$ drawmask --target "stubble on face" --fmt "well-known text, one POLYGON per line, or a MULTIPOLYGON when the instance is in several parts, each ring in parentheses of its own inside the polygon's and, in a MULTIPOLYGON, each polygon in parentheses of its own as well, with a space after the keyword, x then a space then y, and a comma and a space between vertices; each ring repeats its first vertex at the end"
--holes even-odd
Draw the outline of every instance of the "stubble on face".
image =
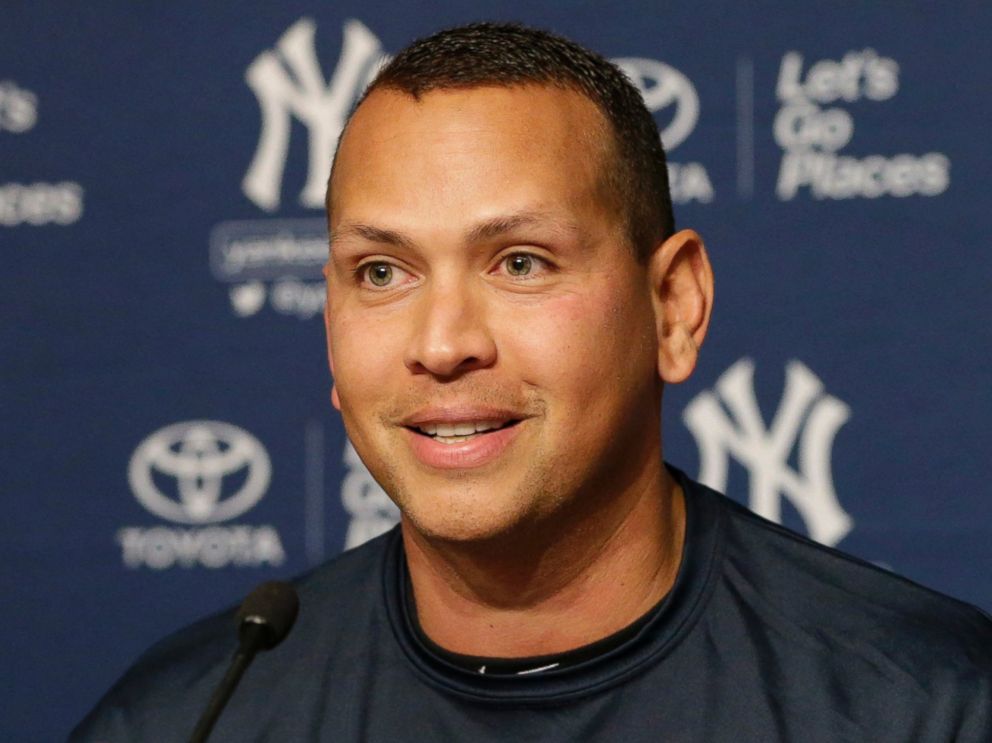
MULTIPOLYGON (((552 474, 547 455, 535 449, 515 450, 510 456, 517 458, 517 469, 523 469, 515 478, 506 476, 507 464, 502 462, 490 467, 445 471, 442 479, 401 457, 381 456, 382 447, 364 440, 355 447, 369 453, 367 466, 377 481, 419 533, 431 540, 462 542, 497 540, 524 524, 539 524, 565 498, 558 492, 560 484, 552 474), (456 489, 459 495, 442 503, 431 497, 431 491, 456 489), (504 482, 506 496, 498 498, 489 497, 495 480, 504 482)), ((513 411, 525 421, 539 421, 547 415, 547 406, 538 389, 503 386, 472 380, 459 383, 441 393, 427 389, 410 389, 387 401, 377 416, 379 430, 395 432, 411 412, 431 406, 444 406, 446 400, 470 400, 481 406, 513 411)), ((344 405, 342 411, 346 429, 362 437, 362 427, 344 405)), ((400 434, 393 451, 403 447, 400 434)))

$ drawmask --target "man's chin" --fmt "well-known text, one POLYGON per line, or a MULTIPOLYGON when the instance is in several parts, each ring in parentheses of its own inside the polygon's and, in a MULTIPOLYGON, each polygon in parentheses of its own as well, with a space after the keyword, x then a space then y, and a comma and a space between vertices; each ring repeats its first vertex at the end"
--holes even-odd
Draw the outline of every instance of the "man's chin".
POLYGON ((546 490, 546 478, 537 477, 532 469, 522 470, 514 462, 505 459, 480 467, 444 470, 425 467, 416 461, 404 462, 394 461, 392 467, 383 469, 381 483, 403 515, 404 527, 429 540, 468 544, 499 540, 546 522, 541 513, 550 510, 554 498, 546 490))
POLYGON ((431 542, 440 542, 466 545, 490 542, 509 532, 512 532, 512 526, 487 519, 477 518, 468 519, 452 518, 422 517, 415 513, 403 515, 404 529, 412 530, 421 538, 431 542))
POLYGON ((474 544, 479 545, 503 541, 519 531, 529 520, 516 503, 499 507, 493 498, 486 499, 481 493, 468 497, 437 498, 423 499, 416 503, 406 503, 401 507, 404 530, 412 530, 419 537, 428 541, 468 546, 474 544))

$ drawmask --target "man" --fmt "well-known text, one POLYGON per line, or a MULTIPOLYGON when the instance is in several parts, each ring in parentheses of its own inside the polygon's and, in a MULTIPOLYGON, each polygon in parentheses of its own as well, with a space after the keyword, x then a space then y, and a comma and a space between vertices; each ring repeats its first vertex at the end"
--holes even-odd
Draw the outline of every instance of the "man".
MULTIPOLYGON (((707 329, 713 297, 712 275, 701 238, 692 230, 674 231, 663 156, 655 126, 634 88, 605 60, 561 38, 517 26, 480 24, 443 32, 410 46, 381 72, 352 116, 340 143, 328 189, 327 339, 334 384, 332 399, 361 458, 403 512, 400 528, 338 558, 298 582, 302 608, 298 625, 285 643, 255 663, 217 725, 216 740, 992 741, 992 623, 977 610, 798 537, 749 513, 663 464, 659 424, 663 386, 690 376, 707 329)), ((186 630, 151 650, 75 733, 78 740, 184 740, 222 674, 232 648, 231 615, 226 613, 186 630)))

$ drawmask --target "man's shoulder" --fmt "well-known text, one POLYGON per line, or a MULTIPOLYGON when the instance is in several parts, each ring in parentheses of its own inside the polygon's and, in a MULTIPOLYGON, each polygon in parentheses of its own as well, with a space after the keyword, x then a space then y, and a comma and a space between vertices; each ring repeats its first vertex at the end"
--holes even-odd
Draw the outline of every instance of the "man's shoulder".
POLYGON ((920 663, 932 671, 934 663, 972 666, 992 675, 992 619, 978 608, 925 587, 887 569, 816 542, 757 515, 732 500, 709 491, 720 503, 726 514, 725 570, 757 588, 752 598, 779 619, 811 637, 837 643, 838 647, 870 648, 913 666, 920 663))
POLYGON ((721 581, 741 600, 745 600, 769 622, 774 622, 794 640, 838 654, 872 655, 889 660, 913 676, 975 673, 992 680, 992 618, 980 609, 916 583, 892 571, 814 541, 759 516, 726 497, 699 486, 701 494, 716 503, 724 515, 725 538, 721 581))
POLYGON ((696 483, 685 483, 690 519, 704 525, 711 557, 706 559, 690 550, 691 567, 706 566, 706 593, 684 652, 708 679, 729 679, 743 710, 758 710, 775 720, 786 719, 814 739, 950 741, 987 741, 992 730, 992 620, 981 610, 912 582, 888 570, 817 543, 754 514, 742 506, 696 483), (718 658, 716 665, 704 669, 699 657, 718 658))
MULTIPOLYGON (((300 598, 300 609, 297 621, 285 645, 294 648, 301 643, 290 641, 336 632, 338 625, 349 625, 377 595, 381 573, 378 569, 391 534, 386 534, 340 554, 316 568, 295 578, 292 582, 300 598)), ((235 650, 237 636, 235 621, 238 606, 232 606, 172 634, 149 649, 124 678, 153 676, 168 673, 196 675, 204 665, 208 666, 220 660, 227 661, 235 650)))
MULTIPOLYGON (((232 606, 173 633, 149 648, 119 680, 73 734, 72 740, 89 740, 95 731, 107 729, 122 730, 167 729, 178 720, 187 720, 192 725, 234 653, 237 643, 236 620, 237 606, 232 606)), ((306 667, 313 659, 313 647, 320 647, 323 652, 334 652, 334 646, 351 642, 351 634, 365 630, 361 619, 375 611, 382 577, 381 565, 390 542, 396 535, 390 532, 343 553, 292 581, 300 598, 300 609, 296 625, 282 645, 266 654, 273 660, 249 672, 254 676, 268 672, 283 673, 281 669, 306 667)))

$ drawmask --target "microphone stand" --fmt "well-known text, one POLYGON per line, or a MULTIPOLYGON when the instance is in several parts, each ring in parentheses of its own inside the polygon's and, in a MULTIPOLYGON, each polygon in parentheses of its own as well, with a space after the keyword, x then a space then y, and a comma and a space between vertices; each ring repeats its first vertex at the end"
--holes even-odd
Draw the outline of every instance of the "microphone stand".
POLYGON ((259 650, 265 645, 269 628, 265 625, 251 620, 255 617, 248 617, 242 624, 239 634, 239 646, 222 680, 215 690, 206 708, 200 718, 190 738, 190 743, 205 743, 223 709, 247 668, 259 650))

